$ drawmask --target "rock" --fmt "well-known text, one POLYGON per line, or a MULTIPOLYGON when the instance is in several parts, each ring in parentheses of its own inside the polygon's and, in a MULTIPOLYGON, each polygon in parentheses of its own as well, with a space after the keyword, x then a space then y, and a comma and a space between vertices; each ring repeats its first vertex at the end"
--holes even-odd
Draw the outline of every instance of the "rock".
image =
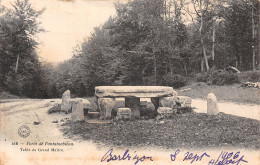
POLYGON ((120 119, 131 119, 131 109, 129 108, 118 108, 117 114, 117 118, 120 119))
POLYGON ((158 97, 171 96, 175 95, 173 93, 174 91, 172 87, 160 86, 97 86, 99 87, 95 87, 95 96, 100 97, 132 97, 145 98, 158 97))
POLYGON ((159 124, 164 124, 165 122, 164 121, 160 121, 159 124))
POLYGON ((139 118, 140 116, 140 98, 132 97, 127 98, 129 97, 125 98, 125 106, 131 109, 131 114, 134 118, 135 117, 139 118))
POLYGON ((168 107, 159 107, 157 110, 158 113, 161 114, 172 114, 174 112, 172 108, 168 107))
POLYGON ((79 98, 73 98, 75 99, 70 99, 70 103, 71 102, 75 100, 80 100, 78 99, 82 100, 83 105, 83 109, 90 110, 92 109, 92 105, 91 104, 87 99, 79 98))
POLYGON ((219 113, 219 109, 216 97, 213 93, 209 93, 207 99, 207 114, 212 115, 217 115, 219 113))
POLYGON ((71 119, 73 122, 78 121, 84 120, 84 117, 83 104, 82 100, 78 99, 73 99, 75 100, 71 101, 72 105, 72 110, 71 119))
POLYGON ((155 111, 155 107, 152 102, 147 102, 146 109, 149 111, 155 111))
POLYGON ((160 107, 168 107, 173 108, 176 104, 175 100, 175 96, 170 96, 172 97, 161 97, 159 101, 160 107))
POLYGON ((182 107, 191 107, 191 105, 192 99, 190 97, 184 96, 177 96, 175 100, 177 105, 178 105, 182 107))
POLYGON ((64 92, 62 96, 62 98, 61 111, 63 111, 67 113, 71 110, 70 95, 70 91, 68 90, 64 92))
POLYGON ((177 91, 173 91, 173 96, 176 96, 174 97, 178 96, 178 95, 177 91))
POLYGON ((98 108, 100 111, 100 115, 101 113, 100 119, 106 119, 111 118, 111 114, 112 110, 114 107, 115 103, 115 99, 113 98, 98 98, 98 108))
POLYGON ((156 118, 157 120, 162 119, 169 118, 174 114, 176 114, 176 110, 172 108, 168 107, 158 107, 157 111, 158 113, 157 117, 156 118))
POLYGON ((33 125, 39 125, 41 123, 39 121, 35 121, 34 120, 33 125))

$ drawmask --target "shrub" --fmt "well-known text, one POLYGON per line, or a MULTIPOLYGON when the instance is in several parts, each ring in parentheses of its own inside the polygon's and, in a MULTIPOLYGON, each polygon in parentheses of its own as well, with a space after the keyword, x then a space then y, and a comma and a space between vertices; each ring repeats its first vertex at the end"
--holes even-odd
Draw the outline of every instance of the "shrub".
POLYGON ((225 71, 219 72, 221 71, 212 71, 214 72, 210 73, 209 80, 210 83, 216 85, 228 85, 236 83, 239 83, 238 75, 235 73, 233 73, 225 71))
POLYGON ((196 81, 199 82, 207 82, 209 78, 209 74, 205 73, 198 73, 196 76, 196 81))
POLYGON ((188 78, 185 77, 177 74, 173 75, 168 74, 164 76, 163 77, 163 85, 170 86, 175 88, 179 88, 184 86, 188 84, 188 78))
POLYGON ((252 82, 260 82, 260 72, 258 71, 248 71, 246 72, 242 72, 238 74, 238 75, 240 82, 249 82, 247 81, 252 82))

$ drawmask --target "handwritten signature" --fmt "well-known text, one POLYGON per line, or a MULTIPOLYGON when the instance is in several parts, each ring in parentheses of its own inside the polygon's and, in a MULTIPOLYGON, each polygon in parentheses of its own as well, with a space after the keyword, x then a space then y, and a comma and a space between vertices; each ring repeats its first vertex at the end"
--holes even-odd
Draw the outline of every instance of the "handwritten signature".
MULTIPOLYGON (((108 153, 107 151, 103 157, 102 156, 101 162, 106 161, 108 162, 113 161, 131 160, 135 160, 134 164, 138 164, 137 163, 145 161, 146 159, 152 161, 153 161, 152 157, 150 156, 139 156, 135 154, 134 155, 136 156, 131 156, 130 152, 129 154, 129 149, 126 150, 123 155, 117 155, 113 154, 113 149, 109 149, 111 150, 108 150, 108 153)), ((136 153, 136 151, 133 152, 136 153)))
MULTIPOLYGON (((104 155, 101 160, 101 162, 120 161, 126 160, 128 161, 132 160, 136 161, 134 163, 135 165, 146 160, 151 161, 153 161, 152 156, 138 156, 135 151, 130 154, 130 153, 129 149, 125 149, 127 150, 122 154, 116 155, 118 154, 113 154, 113 149, 109 149, 104 155)), ((247 163, 249 162, 244 159, 244 155, 241 156, 239 151, 235 153, 222 151, 218 157, 217 159, 211 159, 208 164, 209 165, 224 165, 231 164, 240 165, 243 163, 247 163)), ((211 157, 210 155, 205 152, 201 154, 195 154, 191 152, 186 152, 182 161, 190 161, 190 165, 191 164, 195 162, 200 161, 204 158, 208 158, 211 157)), ((177 157, 179 157, 180 149, 176 150, 174 154, 170 154, 170 159, 172 162, 176 160, 177 157)))
POLYGON ((244 155, 243 155, 239 158, 240 151, 239 153, 239 151, 234 154, 235 153, 231 152, 230 153, 222 151, 219 156, 217 160, 213 159, 210 161, 208 165, 218 165, 233 164, 240 165, 240 163, 245 162, 243 163, 248 163, 248 161, 244 160, 244 155))

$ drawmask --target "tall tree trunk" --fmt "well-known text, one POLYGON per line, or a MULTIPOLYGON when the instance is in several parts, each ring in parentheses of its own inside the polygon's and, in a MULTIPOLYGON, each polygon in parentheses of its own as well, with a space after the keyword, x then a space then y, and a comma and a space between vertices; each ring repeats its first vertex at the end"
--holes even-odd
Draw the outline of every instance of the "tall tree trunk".
MULTIPOLYGON (((257 53, 258 55, 256 59, 257 59, 257 68, 255 69, 260 70, 260 17, 258 17, 257 26, 256 30, 257 28, 257 38, 258 48, 257 52, 259 53, 257 53)), ((257 5, 257 10, 260 11, 260 2, 258 6, 257 5)))
POLYGON ((212 41, 212 56, 213 64, 214 66, 215 53, 214 49, 215 51, 215 20, 214 16, 212 22, 213 20, 213 28, 212 41))
POLYGON ((157 66, 156 57, 155 53, 153 53, 154 63, 154 76, 156 80, 157 83, 157 66))
POLYGON ((185 74, 187 77, 187 68, 185 62, 183 62, 184 72, 185 70, 185 74))
POLYGON ((18 54, 16 63, 15 72, 16 73, 17 73, 19 60, 19 54, 18 54))
POLYGON ((254 47, 255 39, 255 34, 254 19, 254 6, 252 1, 252 39, 253 43, 252 48, 253 53, 252 58, 252 63, 253 61, 252 68, 254 72, 255 69, 255 45, 254 47))
POLYGON ((204 71, 204 59, 202 57, 201 62, 201 73, 205 72, 204 71))
MULTIPOLYGON (((208 62, 206 51, 204 40, 204 36, 202 35, 202 31, 204 22, 203 18, 203 14, 201 14, 200 21, 201 19, 200 24, 199 32, 200 34, 200 40, 202 45, 204 60, 205 60, 206 70, 209 71, 209 67, 208 62)), ((202 7, 200 4, 200 11, 202 11, 202 7)))

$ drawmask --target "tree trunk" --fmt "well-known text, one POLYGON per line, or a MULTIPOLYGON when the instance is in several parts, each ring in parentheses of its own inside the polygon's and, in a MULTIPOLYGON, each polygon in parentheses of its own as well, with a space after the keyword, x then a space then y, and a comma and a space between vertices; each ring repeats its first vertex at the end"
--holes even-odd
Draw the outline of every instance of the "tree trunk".
POLYGON ((215 53, 214 48, 215 50, 215 19, 213 16, 213 28, 212 41, 212 59, 214 62, 215 53))
MULTIPOLYGON (((257 68, 255 69, 260 70, 260 29, 259 31, 260 27, 260 17, 258 17, 257 26, 256 30, 257 28, 257 37, 258 41, 257 39, 258 47, 257 53, 258 51, 257 55, 258 53, 258 55, 256 59, 257 61, 257 68)), ((259 12, 260 8, 260 2, 258 6, 257 7, 259 8, 257 8, 259 12)))
POLYGON ((255 35, 254 20, 254 6, 252 1, 252 39, 253 43, 252 48, 253 53, 252 58, 252 63, 253 61, 252 66, 253 71, 255 71, 255 45, 254 47, 255 39, 255 35))
POLYGON ((205 72, 204 71, 204 59, 202 57, 201 62, 201 73, 205 72))
POLYGON ((185 74, 187 77, 187 68, 185 62, 183 62, 184 72, 185 70, 185 74))
MULTIPOLYGON (((202 45, 204 60, 205 60, 206 70, 209 71, 208 59, 207 58, 206 50, 204 42, 204 38, 203 40, 204 36, 202 34, 203 24, 204 22, 203 17, 203 13, 200 18, 201 19, 199 31, 200 35, 200 40, 202 45)), ((200 11, 202 11, 202 8, 200 4, 200 11)))
MULTIPOLYGON (((153 55, 154 61, 154 75, 156 83, 157 83, 157 68, 156 57, 155 53, 153 53, 154 57, 153 55)), ((154 83, 154 85, 155 85, 155 84, 154 83)))
POLYGON ((19 55, 18 53, 17 60, 15 69, 15 73, 17 73, 19 60, 19 55))

